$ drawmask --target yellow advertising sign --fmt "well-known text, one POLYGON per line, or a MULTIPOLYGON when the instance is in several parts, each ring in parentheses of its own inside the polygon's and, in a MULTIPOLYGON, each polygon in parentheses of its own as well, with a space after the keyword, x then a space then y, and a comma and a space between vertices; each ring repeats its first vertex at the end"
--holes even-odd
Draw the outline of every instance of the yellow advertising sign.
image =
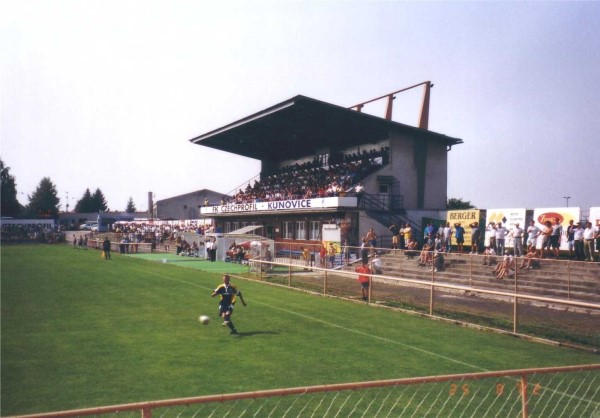
POLYGON ((447 221, 450 225, 453 231, 452 236, 452 245, 456 245, 455 230, 456 227, 459 223, 465 231, 464 238, 464 246, 471 246, 471 225, 474 221, 479 223, 480 217, 480 209, 469 209, 467 210, 455 210, 447 212, 447 221))

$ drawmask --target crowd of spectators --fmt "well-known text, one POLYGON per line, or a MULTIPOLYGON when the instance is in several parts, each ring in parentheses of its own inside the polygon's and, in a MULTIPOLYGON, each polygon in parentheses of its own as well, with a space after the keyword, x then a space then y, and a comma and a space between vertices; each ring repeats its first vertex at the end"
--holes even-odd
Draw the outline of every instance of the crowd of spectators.
POLYGON ((282 167, 274 172, 264 176, 252 185, 248 184, 245 190, 240 190, 230 199, 224 198, 224 202, 247 203, 257 201, 272 201, 302 199, 321 197, 339 196, 351 191, 357 183, 389 162, 389 147, 383 147, 379 150, 366 151, 346 155, 341 154, 325 162, 316 157, 312 162, 299 163, 282 167))
POLYGON ((4 223, 3 221, 1 228, 1 243, 22 242, 40 242, 45 243, 64 242, 66 238, 66 233, 55 228, 51 228, 42 223, 35 224, 23 223, 25 224, 13 223, 4 223))
MULTIPOLYGON (((161 243, 168 241, 175 242, 178 237, 185 233, 194 233, 198 235, 204 235, 213 231, 212 225, 200 224, 192 221, 188 224, 184 224, 177 222, 157 221, 152 223, 146 222, 125 222, 121 221, 111 225, 109 232, 117 234, 122 237, 126 237, 131 242, 150 242, 154 240, 161 243)), ((103 235, 97 232, 92 235, 103 235)))

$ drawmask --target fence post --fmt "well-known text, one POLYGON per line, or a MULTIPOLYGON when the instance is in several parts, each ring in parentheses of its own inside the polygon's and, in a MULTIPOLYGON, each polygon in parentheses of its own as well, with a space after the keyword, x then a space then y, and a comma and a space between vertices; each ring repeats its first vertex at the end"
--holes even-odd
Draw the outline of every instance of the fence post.
POLYGON ((292 269, 291 262, 288 266, 288 287, 291 287, 291 281, 292 269))
POLYGON ((152 416, 152 408, 147 406, 146 406, 142 408, 142 418, 151 418, 152 416))
POLYGON ((515 263, 515 283, 514 292, 515 294, 513 310, 513 333, 517 333, 518 327, 518 277, 519 279, 518 272, 518 262, 516 257, 513 258, 513 259, 515 263))
MULTIPOLYGON (((432 268, 432 272, 430 294, 429 314, 433 316, 434 302, 434 293, 435 283, 434 285, 435 279, 435 268, 432 268)), ((432 262, 433 264, 433 259, 432 262)))
POLYGON ((521 375, 520 386, 520 387, 522 403, 522 418, 528 418, 528 408, 527 387, 527 376, 528 375, 525 374, 521 375))
POLYGON ((328 280, 327 270, 324 270, 323 290, 323 294, 327 295, 327 278, 328 280))

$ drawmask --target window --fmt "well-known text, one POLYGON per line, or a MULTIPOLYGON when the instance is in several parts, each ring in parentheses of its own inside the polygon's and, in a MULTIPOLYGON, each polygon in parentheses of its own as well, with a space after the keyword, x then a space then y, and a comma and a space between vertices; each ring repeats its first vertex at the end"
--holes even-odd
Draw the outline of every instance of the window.
POLYGON ((283 227, 283 238, 286 239, 292 239, 294 238, 293 233, 293 222, 289 221, 285 221, 283 227))
POLYGON ((296 224, 296 239, 301 240, 306 240, 306 222, 302 221, 297 221, 296 224))
POLYGON ((309 233, 310 235, 308 239, 317 241, 320 240, 321 235, 320 230, 320 222, 316 221, 312 221, 310 222, 309 223, 309 233))

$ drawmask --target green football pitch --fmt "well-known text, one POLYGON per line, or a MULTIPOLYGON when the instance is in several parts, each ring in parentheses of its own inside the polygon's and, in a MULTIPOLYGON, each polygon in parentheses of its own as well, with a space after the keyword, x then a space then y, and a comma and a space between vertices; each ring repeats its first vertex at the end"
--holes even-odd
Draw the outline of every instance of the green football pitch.
POLYGON ((233 281, 242 291, 249 307, 236 306, 233 318, 240 334, 233 337, 217 318, 217 300, 209 296, 221 280, 222 273, 244 272, 247 268, 229 263, 154 259, 114 254, 111 261, 104 261, 97 250, 79 250, 66 245, 4 245, 1 254, 1 416, 216 394, 336 383, 538 367, 598 363, 597 355, 476 330, 352 301, 330 298, 234 277, 233 281), (199 324, 197 317, 203 313, 213 318, 208 325, 199 324))

